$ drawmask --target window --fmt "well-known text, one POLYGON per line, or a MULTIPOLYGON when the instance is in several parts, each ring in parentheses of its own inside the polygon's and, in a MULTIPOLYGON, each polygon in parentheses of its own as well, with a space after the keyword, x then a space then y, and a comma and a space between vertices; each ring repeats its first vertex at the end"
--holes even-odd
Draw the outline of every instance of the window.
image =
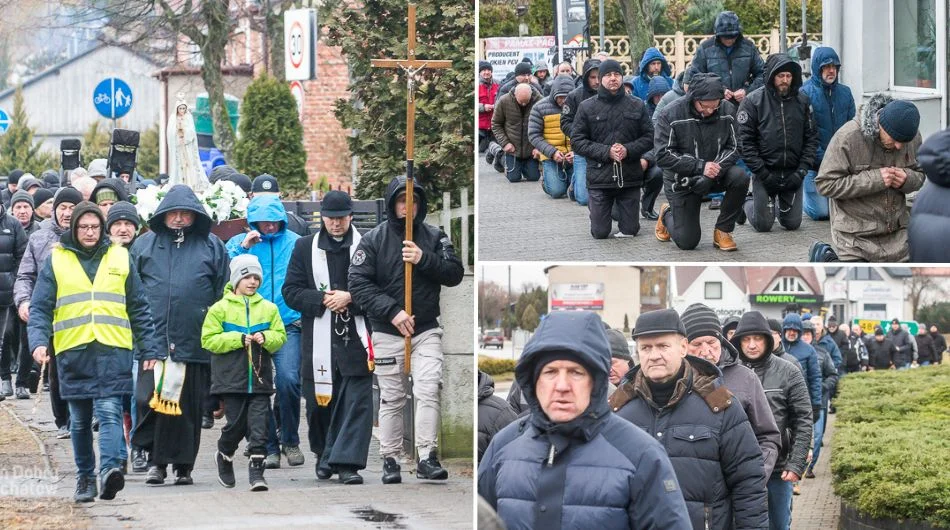
POLYGON ((847 275, 847 280, 870 281, 882 281, 883 279, 875 269, 868 267, 855 267, 850 269, 847 275))
POLYGON ((797 294, 812 294, 811 291, 801 279, 796 277, 778 277, 766 291, 766 293, 797 294))
POLYGON ((936 89, 937 69, 937 53, 936 0, 892 0, 893 50, 893 86, 936 89))
POLYGON ((841 303, 831 304, 832 314, 835 315, 840 324, 848 325, 848 320, 850 315, 845 314, 845 304, 841 303))
POLYGON ((886 304, 866 303, 863 306, 863 311, 859 318, 869 319, 886 320, 887 318, 886 309, 886 304))
POLYGON ((718 300, 722 299, 722 282, 705 282, 705 298, 708 300, 718 300))

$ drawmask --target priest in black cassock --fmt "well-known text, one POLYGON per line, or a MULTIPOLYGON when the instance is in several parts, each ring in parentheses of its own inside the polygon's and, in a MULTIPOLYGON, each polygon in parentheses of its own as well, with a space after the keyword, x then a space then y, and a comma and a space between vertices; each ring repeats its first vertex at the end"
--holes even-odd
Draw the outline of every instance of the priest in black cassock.
POLYGON ((321 230, 316 234, 301 238, 295 243, 282 292, 287 305, 302 314, 301 367, 310 445, 318 460, 316 474, 318 479, 328 480, 336 473, 343 484, 360 484, 364 481, 357 471, 365 468, 372 432, 373 401, 372 394, 373 353, 367 322, 349 294, 347 279, 351 257, 360 240, 360 234, 352 225, 352 199, 343 191, 329 191, 321 202, 321 230))

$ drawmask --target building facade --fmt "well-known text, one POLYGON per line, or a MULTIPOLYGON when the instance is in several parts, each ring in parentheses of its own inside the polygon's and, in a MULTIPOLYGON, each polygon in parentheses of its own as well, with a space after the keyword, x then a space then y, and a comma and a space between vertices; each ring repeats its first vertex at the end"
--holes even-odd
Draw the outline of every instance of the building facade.
POLYGON ((638 267, 617 265, 607 266, 583 265, 555 265, 545 269, 548 279, 548 311, 569 310, 586 310, 596 312, 610 327, 618 329, 632 328, 641 311, 641 271, 638 267))

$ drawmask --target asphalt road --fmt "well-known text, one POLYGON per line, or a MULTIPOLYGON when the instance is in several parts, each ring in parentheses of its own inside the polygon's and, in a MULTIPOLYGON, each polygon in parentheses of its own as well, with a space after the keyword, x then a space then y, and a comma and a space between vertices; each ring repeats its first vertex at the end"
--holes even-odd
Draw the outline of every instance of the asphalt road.
MULTIPOLYGON (((787 231, 777 224, 769 233, 756 233, 748 224, 738 225, 733 234, 739 249, 734 252, 723 252, 712 246, 712 234, 718 212, 707 209, 708 203, 702 206, 701 221, 703 237, 698 247, 690 251, 679 250, 673 242, 661 243, 652 235, 655 222, 642 219, 640 233, 634 238, 594 240, 589 233, 588 209, 566 199, 551 199, 542 191, 540 183, 511 183, 486 162, 482 153, 478 165, 478 259, 492 261, 604 261, 711 262, 720 261, 743 262, 807 262, 808 249, 815 240, 830 241, 830 226, 828 221, 814 221, 805 216, 799 230, 787 231)), ((657 211, 666 200, 662 194, 657 201, 657 211)))

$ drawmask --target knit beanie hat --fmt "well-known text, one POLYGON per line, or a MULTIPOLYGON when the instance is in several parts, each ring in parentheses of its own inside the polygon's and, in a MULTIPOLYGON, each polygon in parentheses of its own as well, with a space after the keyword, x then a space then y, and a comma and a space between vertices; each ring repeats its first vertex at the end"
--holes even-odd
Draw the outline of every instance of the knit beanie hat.
POLYGON ((700 303, 694 303, 687 308, 682 314, 681 319, 686 330, 687 339, 691 341, 699 337, 708 336, 719 337, 720 333, 720 322, 716 314, 712 309, 705 305, 700 303))
POLYGON ((79 240, 77 232, 80 220, 84 215, 92 213, 98 217, 100 224, 100 241, 105 235, 105 228, 104 230, 105 219, 101 211, 96 204, 86 201, 79 201, 73 210, 70 222, 70 232, 74 241, 78 246, 79 240))
POLYGON ((19 180, 24 173, 24 171, 19 169, 15 169, 11 171, 8 177, 8 182, 12 184, 18 184, 19 180))
POLYGON ((781 334, 783 331, 782 327, 782 323, 776 319, 771 318, 767 320, 771 331, 781 334))
POLYGON ((106 227, 107 231, 111 226, 111 225, 120 220, 125 220, 130 222, 135 226, 137 230, 141 228, 141 220, 135 208, 131 203, 124 201, 114 202, 107 215, 106 227))
POLYGON ((54 194, 51 190, 47 189, 39 189, 32 195, 32 199, 34 206, 34 208, 39 206, 53 198, 54 194))
POLYGON ((95 193, 94 199, 97 204, 102 202, 106 200, 111 200, 114 202, 118 200, 118 195, 114 190, 107 188, 101 188, 95 193))
POLYGON ((26 202, 32 207, 34 207, 34 197, 27 192, 21 189, 20 189, 14 193, 11 198, 11 207, 19 202, 26 202))
POLYGON ((480 73, 485 70, 493 71, 493 67, 491 63, 488 61, 479 61, 479 73, 480 73))
POLYGON ((625 360, 629 362, 633 360, 630 351, 629 346, 622 331, 615 329, 609 329, 605 331, 608 339, 612 358, 621 359, 625 360))
POLYGON ((554 351, 546 352, 538 359, 533 368, 533 374, 532 381, 536 382, 544 366, 552 362, 560 360, 566 360, 578 363, 586 369, 590 375, 594 373, 593 367, 585 357, 575 352, 567 350, 554 351))
POLYGON ((531 64, 524 62, 519 62, 515 68, 515 76, 526 75, 531 75, 531 64))
POLYGON ((232 259, 230 263, 230 283, 232 288, 236 288, 237 284, 244 278, 251 275, 255 275, 262 279, 262 268, 257 257, 252 254, 241 254, 232 259))
POLYGON ((70 186, 67 186, 59 189, 54 198, 54 211, 61 203, 69 203, 76 205, 83 201, 82 195, 77 189, 70 186))
POLYGON ((29 173, 25 173, 27 174, 22 175, 19 181, 18 186, 18 190, 29 191, 30 188, 36 187, 43 188, 44 186, 42 182, 33 175, 29 173))
POLYGON ((609 73, 615 72, 623 75, 622 67, 618 61, 611 59, 606 60, 602 61, 599 67, 599 76, 601 79, 609 73))
POLYGON ((910 142, 917 135, 920 119, 920 115, 918 109, 913 103, 903 100, 894 100, 887 104, 879 113, 879 124, 896 142, 910 142))

